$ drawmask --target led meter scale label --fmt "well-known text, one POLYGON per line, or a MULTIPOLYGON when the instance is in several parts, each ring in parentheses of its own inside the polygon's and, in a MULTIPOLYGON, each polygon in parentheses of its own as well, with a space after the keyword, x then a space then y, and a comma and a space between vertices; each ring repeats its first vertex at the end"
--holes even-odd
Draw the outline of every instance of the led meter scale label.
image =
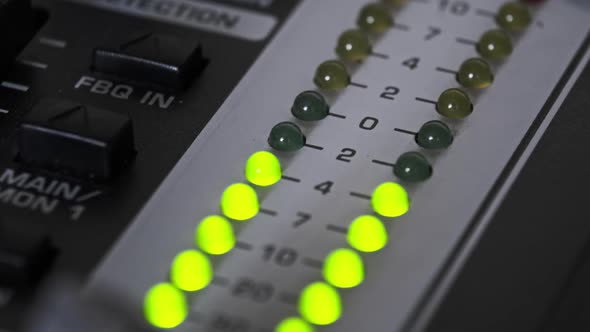
POLYGON ((75 0, 94 6, 137 16, 144 17, 224 34, 248 40, 259 41, 266 38, 277 24, 277 19, 272 16, 222 5, 194 1, 172 0, 156 0, 152 1, 130 0, 99 0, 87 1, 75 0))

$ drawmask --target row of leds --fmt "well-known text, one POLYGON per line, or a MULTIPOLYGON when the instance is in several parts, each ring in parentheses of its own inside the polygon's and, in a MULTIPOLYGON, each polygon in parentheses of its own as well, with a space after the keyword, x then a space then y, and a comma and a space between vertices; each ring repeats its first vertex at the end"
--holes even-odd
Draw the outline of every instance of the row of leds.
MULTIPOLYGON (((473 113, 474 108, 470 95, 465 91, 484 89, 492 85, 494 80, 494 74, 490 63, 502 61, 511 55, 513 49, 512 34, 520 33, 530 25, 532 20, 530 10, 525 3, 512 1, 504 4, 499 8, 495 19, 499 28, 484 32, 475 46, 481 57, 468 59, 462 63, 456 75, 456 80, 465 90, 454 88, 443 91, 436 102, 436 111, 445 118, 457 120, 463 120, 473 113)), ((400 156, 395 165, 394 172, 397 176, 407 181, 418 182, 426 180, 432 175, 432 167, 426 158, 418 152, 408 152, 400 156)), ((432 121, 426 123, 421 129, 422 137, 418 134, 416 139, 423 148, 438 149, 449 147, 452 142, 453 136, 448 126, 443 121, 432 121), (420 144, 420 140, 431 142, 434 146, 420 144)))
MULTIPOLYGON (((259 212, 258 196, 253 186, 238 182, 227 187, 221 196, 220 209, 223 215, 214 215, 206 217, 198 224, 194 236, 195 249, 189 249, 181 252, 174 258, 170 268, 169 280, 155 285, 147 292, 144 301, 144 312, 146 320, 153 326, 164 329, 175 328, 184 322, 189 314, 189 304, 185 293, 193 293, 206 289, 213 280, 214 274, 210 256, 218 256, 228 254, 236 246, 236 238, 232 222, 243 222, 254 218, 259 212)), ((310 327, 308 322, 318 325, 327 325, 339 318, 341 310, 340 297, 333 287, 350 288, 360 285, 364 278, 364 264, 361 257, 353 250, 344 248, 333 251, 326 260, 323 270, 324 277, 328 283, 317 283, 307 286, 301 295, 300 304, 301 315, 307 319, 289 318, 281 323, 276 331, 308 331, 310 327)), ((380 220, 374 216, 366 215, 355 219, 348 230, 348 244, 361 252, 375 252, 384 248, 388 240, 386 229, 380 220)), ((272 153, 265 151, 259 151, 250 156, 245 165, 245 178, 254 186, 267 187, 276 184, 282 177, 282 169, 279 159, 272 153)), ((405 189, 396 183, 385 183, 375 190, 372 197, 372 206, 376 213, 389 217, 401 216, 409 210, 410 202, 405 189)))
MULTIPOLYGON (((352 82, 346 63, 357 63, 366 59, 372 52, 370 35, 384 32, 394 24, 391 7, 397 8, 403 4, 405 0, 392 0, 381 3, 371 3, 362 8, 357 21, 359 28, 345 31, 339 38, 335 50, 341 60, 328 60, 319 65, 314 76, 314 82, 319 89, 326 91, 339 91, 346 88, 352 82)), ((475 47, 481 57, 469 59, 463 62, 456 76, 457 81, 464 89, 483 89, 493 84, 494 76, 490 63, 506 59, 513 52, 513 43, 510 34, 520 32, 531 24, 531 15, 527 6, 520 2, 508 2, 499 9, 496 16, 496 21, 500 28, 487 31, 480 38, 475 47)), ((394 169, 395 176, 406 182, 419 182, 427 180, 432 176, 433 168, 425 156, 419 152, 407 152, 398 157, 394 169)), ((469 94, 457 87, 442 92, 436 103, 436 111, 446 119, 465 119, 473 112, 474 108, 469 94)), ((304 91, 296 97, 291 110, 293 116, 302 121, 318 121, 328 117, 330 106, 322 95, 315 91, 304 91)), ((414 137, 418 146, 427 150, 440 150, 448 148, 453 142, 454 136, 448 125, 439 119, 424 123, 414 137)), ((281 122, 273 127, 268 139, 269 146, 279 151, 292 152, 304 147, 306 138, 300 127, 292 122, 281 122)))
POLYGON ((147 321, 155 327, 165 329, 175 328, 181 324, 187 319, 189 312, 188 300, 185 294, 201 291, 207 288, 213 280, 214 272, 210 257, 224 255, 230 252, 236 246, 236 236, 232 222, 243 222, 251 219, 258 215, 260 208, 258 195, 253 186, 267 187, 276 184, 282 177, 282 169, 279 159, 272 153, 265 151, 260 151, 251 155, 246 162, 244 174, 246 179, 250 184, 236 183, 227 187, 221 195, 220 204, 221 215, 208 216, 201 220, 196 229, 194 236, 195 248, 186 250, 180 253, 174 258, 170 268, 169 280, 153 286, 146 294, 144 300, 144 314, 147 321))
MULTIPOLYGON (((316 326, 331 325, 339 319, 342 313, 342 302, 338 290, 357 287, 364 281, 365 267, 360 253, 372 253, 383 249, 389 240, 385 226, 377 216, 363 215, 354 220, 349 227, 347 237, 350 248, 340 248, 333 251, 325 258, 322 272, 324 280, 309 284, 301 292, 298 307, 300 317, 289 317, 278 324, 274 332, 314 332, 316 326)), ((522 31, 531 23, 531 15, 526 5, 518 2, 508 2, 501 7, 496 16, 496 21, 500 28, 485 32, 475 46, 482 58, 469 59, 462 64, 455 78, 465 89, 481 89, 492 85, 494 75, 488 61, 504 61, 512 52, 513 46, 510 34, 522 31)), ((362 8, 357 22, 359 29, 345 31, 338 40, 336 52, 342 61, 359 62, 367 58, 372 51, 369 35, 384 32, 393 25, 392 7, 397 8, 406 1, 393 1, 369 4, 362 8)), ((399 183, 387 182, 377 187, 371 198, 372 209, 379 215, 386 217, 400 217, 409 210, 410 200, 405 189, 399 183)), ((339 91, 347 87, 351 80, 345 63, 339 60, 330 60, 319 64, 313 81, 320 90, 339 91)), ((408 152, 401 155, 395 164, 394 173, 400 179, 409 182, 420 182, 432 177, 432 166, 420 152, 408 152)), ((438 114, 451 119, 464 119, 473 112, 473 105, 468 93, 456 88, 443 91, 436 104, 438 114)), ((316 121, 324 119, 328 114, 330 108, 321 94, 314 91, 305 91, 296 97, 292 110, 293 117, 303 121, 316 121)), ((454 137, 448 125, 435 119, 424 124, 415 137, 416 144, 425 149, 438 150, 447 148, 452 144, 454 137)), ((299 127, 291 122, 281 122, 272 129, 268 141, 270 146, 281 151, 295 151, 301 149, 305 143, 305 137, 299 127)))
MULTIPOLYGON (((507 2, 501 6, 496 15, 496 22, 499 28, 490 30, 483 33, 475 47, 481 57, 468 59, 462 63, 456 75, 456 80, 465 90, 458 88, 453 88, 443 91, 436 102, 436 112, 446 118, 456 120, 463 120, 473 113, 474 107, 467 90, 477 90, 484 89, 492 85, 494 80, 494 74, 490 63, 502 61, 511 55, 513 48, 513 44, 511 34, 520 33, 530 25, 532 21, 530 11, 526 4, 519 2, 507 2)), ((398 157, 394 169, 394 174, 401 179, 410 182, 422 182, 432 177, 433 169, 430 163, 424 155, 418 152, 407 152, 398 157)), ((453 143, 453 134, 447 124, 437 119, 424 124, 416 136, 416 141, 421 148, 435 150, 445 149, 453 143)))
MULTIPOLYGON (((190 313, 186 293, 202 292, 213 281, 214 271, 210 257, 224 255, 235 249, 236 239, 233 223, 250 220, 259 213, 260 205, 255 187, 267 187, 277 184, 282 179, 282 167, 279 159, 272 152, 260 151, 251 155, 246 162, 244 174, 249 184, 241 183, 232 184, 223 191, 220 201, 220 215, 207 216, 199 222, 194 235, 194 247, 181 252, 172 260, 168 281, 159 283, 150 288, 144 297, 144 314, 147 321, 155 327, 165 329, 175 328, 184 322, 190 313)), ((286 318, 276 326, 275 332, 313 332, 316 326, 331 325, 341 317, 342 305, 338 289, 352 288, 360 285, 364 280, 365 268, 361 254, 381 251, 389 241, 385 226, 377 216, 364 215, 353 220, 348 229, 347 240, 350 248, 340 248, 331 252, 325 259, 322 272, 324 280, 312 283, 302 290, 299 300, 299 317, 286 318)), ((384 33, 393 25, 392 11, 402 6, 408 0, 382 0, 382 3, 371 3, 361 9, 357 21, 358 29, 345 31, 337 41, 336 52, 342 61, 359 62, 367 58, 373 50, 368 35, 384 33)), ((487 60, 502 60, 512 53, 512 40, 507 32, 518 32, 530 25, 531 17, 527 7, 515 1, 502 5, 495 20, 502 29, 485 32, 477 44, 478 53, 487 60)), ((405 189, 399 183, 387 182, 377 187, 372 194, 371 205, 376 215, 392 218, 403 216, 410 209, 410 200, 405 189)), ((305 91, 296 97, 291 110, 292 116, 303 121, 320 121, 328 116, 330 107, 321 93, 314 91, 305 91)), ((323 62, 317 69, 313 80, 318 88, 325 91, 339 91, 349 86, 350 78, 346 65, 338 59, 323 62)), ((293 122, 282 122, 273 127, 267 142, 276 151, 293 152, 303 148, 306 140, 302 130, 293 122)), ((407 152, 398 158, 393 174, 405 181, 416 182, 428 179, 432 173, 432 167, 424 156, 417 152, 407 152)), ((493 83, 493 74, 490 66, 482 57, 464 61, 457 75, 457 81, 465 88, 485 88, 493 83)), ((470 96, 461 89, 450 89, 442 93, 437 103, 437 112, 450 119, 464 119, 473 112, 470 96)), ((453 134, 444 122, 436 120, 425 123, 415 137, 417 144, 424 149, 445 149, 453 143, 453 134)))
MULTIPOLYGON (((300 295, 298 305, 299 317, 289 317, 280 322, 275 329, 275 332, 315 332, 315 326, 324 326, 334 324, 342 316, 342 301, 338 290, 354 288, 362 284, 365 277, 365 265, 361 254, 368 254, 377 252, 385 248, 388 242, 388 235, 385 225, 377 216, 369 215, 362 215, 352 221, 347 232, 347 242, 350 248, 338 248, 329 253, 324 260, 322 271, 323 280, 311 283, 304 288, 300 295)), ((408 212, 410 207, 410 201, 406 190, 399 184, 392 182, 380 184, 374 191, 371 198, 371 205, 376 214, 386 217, 399 217, 408 212)))
MULTIPOLYGON (((342 316, 342 302, 339 289, 349 289, 361 285, 365 277, 365 266, 362 255, 377 252, 385 248, 388 242, 388 234, 385 226, 378 216, 362 215, 352 221, 348 228, 347 241, 349 247, 335 249, 327 255, 323 263, 322 274, 323 280, 314 282, 303 288, 298 301, 298 316, 289 317, 279 322, 274 332, 314 332, 317 326, 324 326, 334 324, 342 316)), ((357 21, 358 28, 346 31, 339 37, 335 51, 342 61, 353 63, 363 61, 372 53, 372 46, 369 39, 370 35, 383 33, 393 26, 393 12, 407 2, 406 0, 385 0, 380 3, 372 3, 365 6, 360 10, 357 21)), ((410 208, 410 199, 404 187, 397 183, 388 182, 382 184, 375 189, 371 197, 371 205, 376 215, 393 218, 406 214, 410 208)), ((304 91, 296 97, 291 110, 292 115, 297 119, 303 121, 321 121, 329 115, 330 107, 321 93, 314 91, 304 91)), ((331 60, 323 63, 317 68, 314 80, 315 85, 322 91, 339 91, 350 85, 350 76, 345 63, 338 60, 331 60)), ((294 122, 282 122, 273 127, 268 139, 269 146, 279 151, 292 152, 301 149, 305 143, 305 137, 300 128, 294 122)), ((438 121, 424 125, 422 130, 416 136, 416 141, 422 146, 451 145, 440 140, 431 143, 426 136, 438 131, 438 121)))

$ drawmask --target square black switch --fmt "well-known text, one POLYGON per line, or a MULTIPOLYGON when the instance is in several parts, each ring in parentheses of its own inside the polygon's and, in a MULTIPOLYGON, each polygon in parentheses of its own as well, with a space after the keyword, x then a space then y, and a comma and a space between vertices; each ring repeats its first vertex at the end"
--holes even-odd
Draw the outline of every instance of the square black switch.
POLYGON ((30 0, 0 0, 0 39, 2 42, 2 50, 0 53, 0 72, 6 71, 13 63, 15 58, 26 45, 32 37, 34 32, 34 18, 30 0))
POLYGON ((21 124, 17 140, 17 160, 26 164, 81 177, 94 178, 104 180, 113 177, 134 155, 133 133, 131 119, 127 116, 70 101, 51 99, 45 99, 36 105, 21 124))
POLYGON ((49 237, 38 225, 21 220, 17 223, 15 222, 11 223, 0 221, 0 287, 16 288, 30 285, 40 279, 50 266, 57 252, 49 237))
POLYGON ((93 53, 92 66, 96 71, 140 82, 146 82, 172 89, 178 89, 186 87, 201 71, 207 62, 203 57, 201 44, 196 40, 173 35, 154 33, 145 33, 141 35, 129 37, 123 40, 115 41, 112 45, 96 48, 93 53))

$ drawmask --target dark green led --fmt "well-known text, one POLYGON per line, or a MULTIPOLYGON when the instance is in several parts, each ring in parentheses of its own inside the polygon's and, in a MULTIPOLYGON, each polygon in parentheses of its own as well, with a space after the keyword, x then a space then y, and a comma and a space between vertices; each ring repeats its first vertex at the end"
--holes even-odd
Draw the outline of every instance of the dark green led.
POLYGON ((481 37, 477 45, 477 49, 480 54, 485 58, 495 60, 502 60, 506 58, 511 54, 513 50, 513 46, 512 41, 510 37, 507 33, 502 30, 497 29, 485 32, 481 37))
POLYGON ((334 91, 340 90, 345 88, 349 85, 350 81, 350 76, 346 67, 344 64, 336 60, 330 60, 326 61, 319 65, 315 73, 314 82, 320 89, 334 91))
POLYGON ((294 117, 300 120, 307 121, 316 121, 321 120, 327 117, 329 112, 330 108, 324 97, 320 94, 314 91, 305 91, 300 94, 296 97, 293 105, 291 111, 294 117))
POLYGON ((417 144, 421 147, 425 149, 444 149, 450 146, 453 142, 454 138, 452 133, 449 127, 443 122, 435 120, 427 122, 421 127, 415 138, 417 144))
POLYGON ((367 58, 372 53, 372 47, 368 37, 363 31, 356 29, 348 30, 341 34, 338 40, 335 52, 341 59, 354 62, 358 62, 367 58))
POLYGON ((488 63, 482 59, 478 58, 472 58, 465 61, 461 66, 457 75, 457 81, 463 86, 467 88, 472 88, 481 89, 489 87, 493 83, 494 77, 492 70, 488 63))
POLYGON ((268 144, 274 149, 279 151, 288 152, 296 151, 302 148, 306 141, 305 137, 302 132, 300 128, 295 124, 290 122, 283 122, 274 126, 272 129, 268 139, 268 144))
POLYGON ((463 91, 459 89, 453 88, 445 91, 441 94, 437 102, 436 108, 438 113, 448 118, 455 119, 463 119, 470 115, 473 111, 473 105, 471 101, 469 96, 463 91))
POLYGON ((429 162, 422 154, 415 152, 407 152, 400 156, 395 164, 394 171, 395 175, 402 180, 410 182, 419 182, 424 181, 431 177, 433 172, 432 168, 429 162))
POLYGON ((378 3, 371 3, 364 6, 361 10, 358 17, 357 22, 358 26, 362 29, 371 33, 380 33, 384 32, 392 26, 393 26, 393 20, 392 15, 390 9, 386 5, 378 3))
POLYGON ((505 29, 510 31, 517 32, 521 31, 528 27, 531 23, 532 18, 530 13, 526 5, 518 2, 508 2, 503 5, 499 10, 496 17, 496 21, 499 26, 505 29))

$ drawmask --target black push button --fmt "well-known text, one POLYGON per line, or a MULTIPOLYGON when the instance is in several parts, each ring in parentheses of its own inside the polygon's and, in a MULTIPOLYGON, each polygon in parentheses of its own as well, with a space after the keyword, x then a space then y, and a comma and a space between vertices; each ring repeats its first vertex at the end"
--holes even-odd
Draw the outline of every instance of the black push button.
POLYGON ((17 143, 17 161, 55 171, 63 172, 76 176, 95 178, 102 180, 109 179, 119 171, 134 155, 133 133, 131 119, 127 116, 64 100, 46 99, 37 104, 25 118, 20 127, 17 143))
POLYGON ((17 287, 29 285, 40 279, 50 266, 57 252, 51 243, 50 238, 41 230, 33 225, 23 225, 20 222, 18 227, 0 223, 0 286, 5 287, 17 287))
POLYGON ((176 36, 153 33, 149 33, 117 43, 110 47, 99 47, 94 50, 92 63, 93 69, 99 72, 110 74, 136 81, 147 82, 174 89, 186 87, 200 72, 206 64, 207 61, 203 58, 201 45, 195 40, 176 36))
POLYGON ((2 42, 2 50, 0 53, 0 70, 4 71, 11 65, 18 54, 24 47, 32 36, 34 29, 34 18, 30 0, 0 0, 0 39, 2 42))

